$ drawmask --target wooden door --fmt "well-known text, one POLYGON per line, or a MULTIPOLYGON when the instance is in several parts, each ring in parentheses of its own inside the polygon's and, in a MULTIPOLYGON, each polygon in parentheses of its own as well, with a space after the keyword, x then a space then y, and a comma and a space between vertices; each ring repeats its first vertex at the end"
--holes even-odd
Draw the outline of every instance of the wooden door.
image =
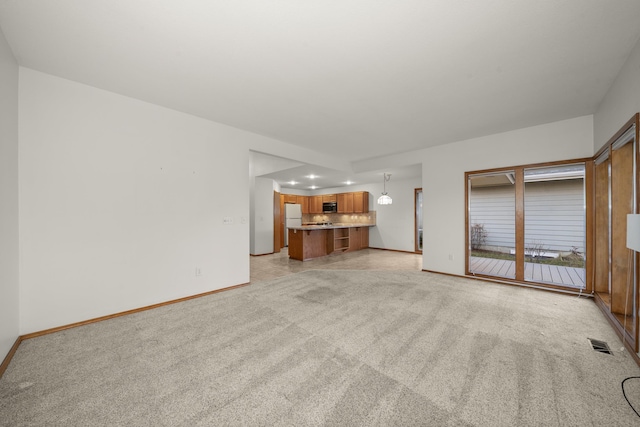
POLYGON ((414 249, 416 253, 422 253, 423 249, 423 214, 422 216, 423 208, 423 195, 422 188, 415 188, 414 191, 414 249))

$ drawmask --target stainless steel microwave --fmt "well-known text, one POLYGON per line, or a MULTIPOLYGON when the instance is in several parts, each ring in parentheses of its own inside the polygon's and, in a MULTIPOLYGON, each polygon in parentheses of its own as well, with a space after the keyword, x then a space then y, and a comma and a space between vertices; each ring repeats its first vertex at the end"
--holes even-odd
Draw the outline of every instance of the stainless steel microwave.
POLYGON ((335 202, 323 202, 323 213, 336 213, 337 211, 337 203, 335 202))

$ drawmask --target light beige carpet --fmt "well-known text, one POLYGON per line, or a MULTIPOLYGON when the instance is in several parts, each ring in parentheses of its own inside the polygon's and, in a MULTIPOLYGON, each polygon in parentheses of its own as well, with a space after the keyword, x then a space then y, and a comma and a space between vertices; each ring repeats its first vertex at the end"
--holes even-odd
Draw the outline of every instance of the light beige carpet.
MULTIPOLYGON (((23 342, 0 383, 0 426, 110 426, 331 425, 580 426, 599 425, 639 426, 640 420, 623 399, 620 383, 625 377, 640 374, 640 370, 627 353, 619 351, 621 344, 593 302, 589 299, 419 272, 310 271, 30 340, 23 342), (592 351, 587 337, 607 341, 616 351, 613 356, 592 351)), ((640 406, 640 382, 627 381, 627 396, 640 406)))

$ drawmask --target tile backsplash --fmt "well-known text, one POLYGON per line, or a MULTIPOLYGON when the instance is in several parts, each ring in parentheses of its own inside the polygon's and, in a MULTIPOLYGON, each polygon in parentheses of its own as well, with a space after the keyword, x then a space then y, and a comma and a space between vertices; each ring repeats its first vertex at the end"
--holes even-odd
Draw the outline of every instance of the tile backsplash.
POLYGON ((330 222, 334 224, 351 224, 376 225, 376 211, 371 211, 367 213, 351 214, 341 214, 337 213, 327 214, 303 214, 302 219, 303 224, 309 223, 326 222, 330 222))

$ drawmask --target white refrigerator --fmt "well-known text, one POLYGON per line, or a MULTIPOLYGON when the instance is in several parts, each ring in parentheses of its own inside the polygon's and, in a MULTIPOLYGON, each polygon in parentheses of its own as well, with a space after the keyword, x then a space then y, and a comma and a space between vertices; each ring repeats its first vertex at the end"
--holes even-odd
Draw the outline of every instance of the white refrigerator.
POLYGON ((285 246, 288 246, 288 227, 298 227, 302 226, 302 212, 300 204, 285 204, 285 225, 284 242, 285 246))

